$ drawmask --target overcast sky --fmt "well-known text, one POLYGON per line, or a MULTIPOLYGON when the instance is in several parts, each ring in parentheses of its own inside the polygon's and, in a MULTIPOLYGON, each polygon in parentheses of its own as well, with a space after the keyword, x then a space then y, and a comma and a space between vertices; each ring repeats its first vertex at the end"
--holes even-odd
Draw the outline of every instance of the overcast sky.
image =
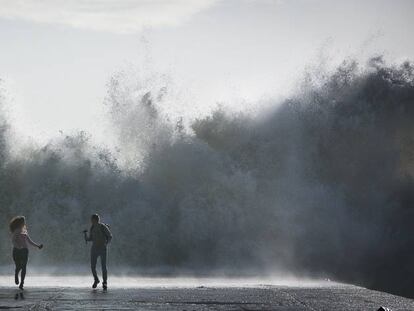
POLYGON ((193 116, 209 110, 219 101, 236 109, 263 99, 286 95, 305 67, 326 59, 333 64, 349 56, 363 59, 371 55, 383 54, 390 62, 414 58, 414 39, 412 41, 414 1, 404 0, 209 0, 0 0, 0 75, 7 91, 9 112, 17 131, 41 140, 58 135, 60 129, 66 132, 84 129, 103 139, 104 109, 102 103, 106 93, 107 82, 114 72, 131 68, 136 71, 145 70, 150 74, 166 74, 184 96, 168 109, 193 116))

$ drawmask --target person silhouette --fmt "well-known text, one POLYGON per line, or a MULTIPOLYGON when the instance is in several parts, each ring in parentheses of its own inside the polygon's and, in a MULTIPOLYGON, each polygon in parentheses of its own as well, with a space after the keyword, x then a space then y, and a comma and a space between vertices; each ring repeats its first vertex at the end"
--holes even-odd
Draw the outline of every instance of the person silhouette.
POLYGON ((91 241, 92 243, 90 256, 91 264, 91 268, 92 274, 94 278, 94 282, 91 288, 95 289, 100 282, 96 270, 96 266, 98 257, 100 257, 101 261, 103 284, 103 289, 107 291, 107 268, 106 264, 107 260, 107 245, 111 242, 112 238, 112 234, 107 225, 100 222, 100 218, 98 214, 93 214, 91 217, 91 227, 89 231, 89 236, 86 229, 84 232, 85 242, 91 241))
POLYGON ((38 248, 39 249, 43 249, 43 244, 38 244, 32 241, 28 233, 25 217, 23 216, 16 216, 11 220, 9 224, 9 228, 11 233, 11 238, 13 246, 13 258, 15 265, 15 283, 22 291, 24 288, 24 284, 26 273, 26 269, 28 261, 28 257, 29 253, 28 248, 28 244, 38 248), (19 275, 20 271, 21 273, 20 286, 19 283, 19 275))

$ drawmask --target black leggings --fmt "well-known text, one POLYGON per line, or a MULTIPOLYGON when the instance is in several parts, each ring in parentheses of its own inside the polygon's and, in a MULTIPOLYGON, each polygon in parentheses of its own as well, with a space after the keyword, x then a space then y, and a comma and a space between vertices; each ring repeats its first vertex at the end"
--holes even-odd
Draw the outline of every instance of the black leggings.
POLYGON ((15 263, 15 274, 18 274, 21 270, 21 284, 23 284, 25 279, 27 262, 28 262, 28 249, 26 248, 21 249, 13 248, 13 259, 15 263))

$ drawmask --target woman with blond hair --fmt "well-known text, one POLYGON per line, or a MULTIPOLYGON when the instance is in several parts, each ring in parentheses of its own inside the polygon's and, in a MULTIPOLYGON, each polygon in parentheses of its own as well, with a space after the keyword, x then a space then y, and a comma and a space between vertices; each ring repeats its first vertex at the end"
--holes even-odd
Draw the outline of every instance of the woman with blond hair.
POLYGON ((22 291, 24 287, 24 283, 26 272, 26 268, 28 260, 28 244, 29 244, 40 249, 44 248, 42 244, 37 244, 31 240, 28 234, 25 217, 23 216, 15 216, 10 222, 9 227, 12 234, 13 254, 13 259, 15 263, 15 283, 22 291), (20 286, 19 283, 19 273, 21 270, 21 275, 20 286))

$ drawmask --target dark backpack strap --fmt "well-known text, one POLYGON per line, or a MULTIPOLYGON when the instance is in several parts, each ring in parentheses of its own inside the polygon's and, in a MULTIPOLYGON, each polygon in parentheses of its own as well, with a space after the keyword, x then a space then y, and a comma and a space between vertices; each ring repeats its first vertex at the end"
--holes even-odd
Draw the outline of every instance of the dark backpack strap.
POLYGON ((106 233, 106 230, 104 228, 105 225, 101 223, 100 225, 99 223, 100 229, 101 231, 104 236, 105 236, 106 242, 108 242, 108 237, 106 233))

